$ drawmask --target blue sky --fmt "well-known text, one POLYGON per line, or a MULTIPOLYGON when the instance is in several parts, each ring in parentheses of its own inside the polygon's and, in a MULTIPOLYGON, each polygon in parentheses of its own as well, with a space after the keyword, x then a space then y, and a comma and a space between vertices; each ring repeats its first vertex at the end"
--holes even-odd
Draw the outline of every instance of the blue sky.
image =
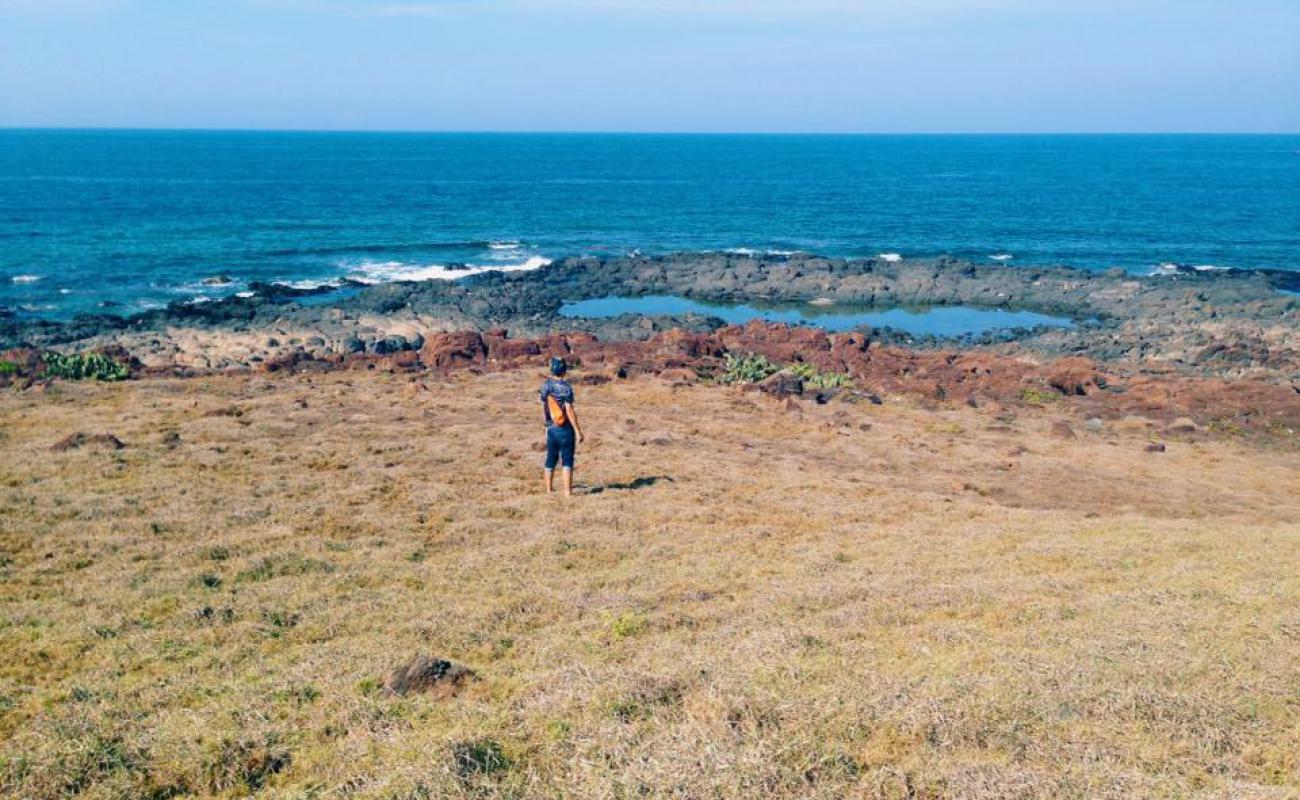
POLYGON ((262 0, 0 0, 0 126, 70 126, 424 130, 800 131, 832 132, 987 131, 1300 131, 1300 0, 262 0))

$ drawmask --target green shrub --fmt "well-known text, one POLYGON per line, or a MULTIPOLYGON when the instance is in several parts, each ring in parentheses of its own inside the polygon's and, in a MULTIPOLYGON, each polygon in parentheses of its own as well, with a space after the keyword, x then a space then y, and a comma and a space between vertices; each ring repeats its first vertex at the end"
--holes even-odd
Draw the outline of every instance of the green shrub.
POLYGON ((803 380, 806 386, 815 389, 854 388, 854 383, 851 377, 846 373, 828 372, 821 372, 812 365, 807 363, 797 363, 790 366, 789 370, 803 380))
POLYGON ((609 633, 615 640, 634 636, 642 632, 647 627, 647 621, 644 616, 630 611, 615 616, 607 613, 603 615, 609 627, 609 633))
POLYGON ((770 361, 764 356, 751 353, 742 357, 729 352, 724 355, 724 372, 717 378, 720 382, 729 384, 742 383, 756 383, 779 371, 780 367, 770 361))
POLYGON ((17 373, 19 368, 17 364, 13 362, 5 360, 0 360, 0 375, 13 375, 17 373))
POLYGON ((512 764, 500 744, 490 739, 457 742, 451 746, 456 774, 464 780, 474 776, 491 776, 509 769, 512 764))
POLYGON ((65 355, 54 352, 48 352, 43 355, 44 371, 47 376, 73 380, 78 380, 91 378, 103 381, 116 381, 126 379, 129 375, 128 367, 98 353, 76 354, 65 355))
POLYGON ((1041 389, 1033 387, 1025 387, 1020 392, 1020 398, 1026 403, 1032 405, 1045 405, 1054 403, 1060 399, 1060 394, 1054 391, 1041 389))

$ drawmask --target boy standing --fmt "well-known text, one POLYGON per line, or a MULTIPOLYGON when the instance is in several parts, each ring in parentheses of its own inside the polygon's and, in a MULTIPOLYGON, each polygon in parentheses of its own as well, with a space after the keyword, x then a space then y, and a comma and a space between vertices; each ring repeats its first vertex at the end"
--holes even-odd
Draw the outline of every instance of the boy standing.
POLYGON ((563 492, 566 497, 572 497, 572 473, 574 464, 575 444, 585 440, 574 409, 574 392, 572 386, 562 378, 568 372, 565 362, 559 358, 552 358, 550 362, 551 378, 547 379, 540 391, 546 435, 546 455, 544 469, 544 487, 547 494, 553 494, 553 474, 557 461, 563 466, 562 480, 563 492))

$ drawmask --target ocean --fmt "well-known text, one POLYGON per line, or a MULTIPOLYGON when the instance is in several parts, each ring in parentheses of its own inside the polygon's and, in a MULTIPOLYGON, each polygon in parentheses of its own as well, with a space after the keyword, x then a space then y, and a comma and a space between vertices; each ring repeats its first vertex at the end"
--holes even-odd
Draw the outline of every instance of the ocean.
POLYGON ((176 302, 203 302, 247 290, 252 281, 278 281, 306 287, 348 278, 366 281, 449 278, 487 269, 530 270, 562 256, 713 250, 778 254, 804 251, 837 256, 955 256, 1016 267, 1051 264, 1150 272, 1169 262, 1221 268, 1300 269, 1300 135, 1033 135, 911 136, 458 134, 1 130, 0 135, 0 310, 57 319, 81 313, 131 313, 176 302))

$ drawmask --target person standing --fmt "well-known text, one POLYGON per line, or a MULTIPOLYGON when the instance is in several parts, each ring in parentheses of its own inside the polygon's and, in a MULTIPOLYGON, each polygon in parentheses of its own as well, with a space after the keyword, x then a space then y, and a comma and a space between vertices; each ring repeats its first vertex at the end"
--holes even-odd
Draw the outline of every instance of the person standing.
POLYGON ((546 380, 540 391, 546 435, 546 454, 544 466, 544 488, 547 494, 553 494, 553 473, 558 462, 562 467, 562 487, 565 497, 572 497, 572 474, 574 466, 575 446, 585 439, 574 408, 575 397, 572 386, 564 378, 568 367, 562 358, 552 358, 549 365, 551 377, 546 380))

